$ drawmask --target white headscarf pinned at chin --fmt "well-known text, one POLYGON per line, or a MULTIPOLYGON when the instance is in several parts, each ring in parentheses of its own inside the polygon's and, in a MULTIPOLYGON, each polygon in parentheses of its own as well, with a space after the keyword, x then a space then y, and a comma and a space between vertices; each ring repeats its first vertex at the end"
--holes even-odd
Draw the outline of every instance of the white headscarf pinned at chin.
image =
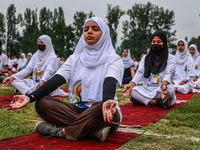
MULTIPOLYGON (((102 32, 102 33, 101 37, 97 43, 92 45, 88 45, 85 41, 83 35, 81 37, 75 49, 74 54, 75 56, 80 58, 80 61, 85 68, 85 71, 82 77, 82 99, 85 101, 92 99, 93 100, 102 100, 103 86, 103 84, 107 70, 108 67, 110 63, 111 63, 117 59, 122 59, 116 53, 116 51, 113 46, 112 43, 110 35, 110 30, 108 26, 104 21, 102 18, 97 17, 93 17, 85 21, 84 28, 88 21, 93 21, 98 24, 102 32), (88 95, 87 95, 85 91, 89 91, 88 95)), ((73 78, 75 72, 72 72, 71 77, 73 78)), ((78 71, 81 66, 77 65, 79 66, 76 66, 78 71)), ((118 82, 121 83, 121 81, 118 82)))
POLYGON ((131 50, 127 49, 128 50, 128 54, 125 58, 123 55, 122 61, 123 59, 124 69, 125 69, 130 67, 134 65, 134 62, 131 57, 130 51, 131 50))
POLYGON ((195 44, 191 44, 189 47, 189 50, 192 46, 195 50, 195 53, 192 55, 191 55, 194 60, 199 56, 199 51, 198 53, 197 46, 195 44))
POLYGON ((37 43, 39 39, 46 45, 46 49, 44 51, 36 50, 38 51, 34 54, 37 55, 36 67, 38 71, 44 70, 46 66, 47 66, 49 61, 52 57, 56 57, 55 52, 53 48, 53 46, 51 42, 51 38, 47 35, 43 35, 39 37, 37 41, 37 43))
POLYGON ((188 56, 191 56, 188 50, 188 45, 187 41, 183 40, 185 39, 181 39, 177 42, 177 46, 178 44, 181 40, 184 44, 185 48, 183 52, 181 52, 177 49, 176 53, 175 58, 176 63, 180 64, 184 64, 185 63, 188 56))

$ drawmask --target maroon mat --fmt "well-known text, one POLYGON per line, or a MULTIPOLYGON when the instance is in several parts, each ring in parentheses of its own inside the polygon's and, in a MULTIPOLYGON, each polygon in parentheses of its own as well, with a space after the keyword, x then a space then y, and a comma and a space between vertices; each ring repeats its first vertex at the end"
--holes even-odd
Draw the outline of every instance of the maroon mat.
MULTIPOLYGON (((108 136, 108 137, 104 143, 102 143, 97 140, 88 138, 88 137, 76 142, 70 141, 60 138, 50 138, 44 139, 40 137, 41 135, 37 133, 30 134, 13 138, 11 138, 5 139, 0 141, 0 149, 16 149, 14 150, 23 149, 46 149, 56 150, 69 149, 94 149, 92 150, 99 149, 114 149, 120 146, 124 143, 141 134, 118 132, 118 131, 113 134, 108 136)), ((160 119, 171 110, 172 110, 176 107, 185 103, 181 102, 180 104, 173 105, 170 109, 170 110, 166 110, 158 107, 134 106, 130 103, 120 106, 123 116, 122 124, 127 125, 136 125, 145 126, 149 124, 149 123, 153 123, 159 120, 160 119)), ((191 93, 187 94, 178 95, 178 100, 183 100, 186 96, 190 98, 196 93, 190 94, 191 93)))
POLYGON ((0 95, 0 108, 4 106, 5 107, 9 107, 11 101, 14 95, 0 95))
POLYGON ((125 133, 116 131, 116 132, 108 137, 105 142, 101 142, 95 139, 87 138, 85 138, 79 141, 73 142, 75 141, 68 141, 63 138, 53 138, 55 137, 49 138, 41 138, 41 135, 37 133, 30 134, 13 138, 11 138, 5 139, 0 141, 0 149, 7 150, 21 150, 25 149, 40 150, 55 150, 74 149, 72 150, 81 149, 93 150, 102 149, 114 149, 120 146, 125 142, 139 135, 140 134, 130 133, 125 133))
POLYGON ((196 93, 190 93, 184 94, 176 93, 176 96, 177 100, 188 100, 192 98, 196 93))
MULTIPOLYGON (((180 105, 184 104, 184 102, 181 102, 181 103, 173 105, 169 110, 164 110, 166 109, 161 108, 154 106, 156 107, 150 106, 152 107, 140 106, 134 106, 130 103, 129 103, 125 105, 120 106, 121 110, 123 114, 122 124, 127 125, 134 125, 145 126, 149 124, 150 123, 154 123, 160 119, 166 114, 172 110, 176 107, 180 105), (127 114, 129 115, 124 115, 127 114)), ((177 100, 188 100, 197 93, 192 93, 182 94, 176 93, 177 100)))

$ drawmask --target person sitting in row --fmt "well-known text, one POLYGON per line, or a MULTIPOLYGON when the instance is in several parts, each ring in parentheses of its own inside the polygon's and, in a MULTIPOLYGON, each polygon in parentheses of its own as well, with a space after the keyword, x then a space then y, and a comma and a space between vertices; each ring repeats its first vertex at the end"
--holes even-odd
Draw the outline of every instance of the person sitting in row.
POLYGON ((122 61, 123 59, 124 69, 124 73, 122 83, 129 83, 132 79, 135 74, 134 67, 134 62, 131 57, 130 50, 126 49, 124 49, 122 54, 123 56, 122 61))
POLYGON ((133 57, 132 59, 134 62, 134 71, 136 72, 139 66, 139 64, 137 60, 136 61, 136 57, 133 57))
POLYGON ((26 57, 25 53, 21 53, 20 56, 20 57, 18 61, 18 64, 16 72, 17 70, 17 72, 23 69, 23 67, 25 64, 27 60, 26 57))
POLYGON ((189 51, 194 61, 193 68, 194 66, 194 73, 195 77, 193 79, 194 87, 195 87, 199 88, 200 86, 200 78, 199 80, 200 74, 200 56, 196 45, 195 44, 191 44, 189 47, 189 51))
POLYGON ((7 77, 8 73, 8 58, 2 51, 2 43, 0 40, 0 83, 7 77))
MULTIPOLYGON (((26 61, 24 65, 21 67, 21 70, 25 68, 27 66, 31 59, 32 55, 32 53, 28 52, 30 53, 27 53, 26 61)), ((19 69, 18 71, 20 71, 19 69)))
POLYGON ((123 63, 121 57, 117 55, 112 43, 110 35, 110 29, 103 19, 98 17, 93 17, 85 21, 82 35, 73 53, 58 70, 55 76, 42 85, 40 88, 27 96, 23 95, 16 95, 10 105, 14 109, 18 109, 36 100, 35 108, 39 116, 45 121, 37 123, 35 127, 36 131, 44 135, 49 135, 66 138, 68 140, 77 141, 89 134, 97 138, 103 142, 106 139, 107 135, 116 131, 122 119, 121 111, 117 103, 116 90, 116 84, 118 81, 121 85, 123 74, 123 63), (69 81, 69 98, 72 103, 65 102, 54 97, 48 96, 44 96, 46 95, 68 81, 69 81))
POLYGON ((18 58, 14 55, 10 58, 12 58, 9 65, 9 70, 13 71, 11 72, 16 72, 16 71, 18 64, 18 58))
POLYGON ((135 75, 132 80, 129 84, 125 86, 123 91, 125 97, 131 96, 131 101, 133 105, 137 105, 142 104, 148 106, 152 105, 156 105, 165 109, 169 109, 171 105, 177 103, 174 89, 172 85, 171 84, 171 78, 172 74, 175 70, 175 64, 174 57, 168 52, 167 39, 166 34, 162 31, 156 31, 152 36, 151 43, 151 47, 149 53, 143 57, 141 61, 138 69, 135 75), (143 81, 143 85, 141 86, 137 86, 137 85, 142 79, 143 81))
MULTIPOLYGON (((37 45, 38 43, 38 49, 36 53, 34 54, 29 63, 24 69, 13 75, 8 77, 7 78, 3 80, 3 86, 7 86, 10 82, 16 90, 15 91, 16 95, 18 93, 25 94, 29 94, 31 93, 41 86, 55 74, 59 67, 58 63, 57 58, 54 51, 53 46, 51 42, 51 38, 47 35, 43 35, 38 38, 37 45), (24 79, 25 77, 31 73, 32 71, 32 79, 28 78, 24 79)), ((62 95, 68 95, 64 91, 59 88, 58 88, 49 95, 53 96, 62 95)))
POLYGON ((193 92, 194 88, 192 87, 194 86, 192 80, 194 77, 194 69, 193 64, 194 62, 188 50, 188 44, 184 39, 180 39, 177 44, 177 50, 175 56, 175 62, 176 69, 175 74, 173 77, 173 85, 176 92, 180 93, 184 93, 193 92))

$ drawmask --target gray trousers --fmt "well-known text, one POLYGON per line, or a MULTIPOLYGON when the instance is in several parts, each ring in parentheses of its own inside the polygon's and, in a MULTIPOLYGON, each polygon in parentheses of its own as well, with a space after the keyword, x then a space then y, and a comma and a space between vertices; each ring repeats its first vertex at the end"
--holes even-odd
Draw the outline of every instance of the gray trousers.
MULTIPOLYGON (((107 124, 104 122, 102 112, 102 101, 98 102, 95 102, 91 107, 87 109, 83 109, 76 106, 72 104, 65 102, 54 97, 48 96, 46 96, 41 99, 36 101, 35 106, 35 108, 39 116, 44 120, 48 122, 53 124, 58 125, 65 127, 65 129, 66 139, 69 140, 76 141, 80 139, 86 135, 99 130, 107 124)), ((118 111, 116 109, 116 113, 113 116, 113 121, 111 121, 119 124, 110 124, 108 125, 112 127, 111 128, 110 134, 116 131, 119 125, 120 121, 120 115, 118 111)))

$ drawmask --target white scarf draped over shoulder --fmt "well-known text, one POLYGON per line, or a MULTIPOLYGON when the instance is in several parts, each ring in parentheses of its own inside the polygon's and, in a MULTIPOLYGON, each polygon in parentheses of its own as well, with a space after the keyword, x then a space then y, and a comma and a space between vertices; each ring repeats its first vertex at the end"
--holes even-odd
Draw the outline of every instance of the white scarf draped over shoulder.
POLYGON ((197 47, 195 44, 191 44, 189 47, 189 50, 192 46, 195 50, 195 52, 192 56, 193 59, 196 60, 198 58, 199 54, 197 47))
MULTIPOLYGON (((76 47, 73 55, 77 58, 78 62, 76 61, 73 66, 72 64, 72 69, 71 78, 73 78, 75 73, 73 70, 77 69, 75 70, 79 70, 79 68, 83 66, 84 68, 84 72, 82 76, 82 81, 81 86, 82 90, 81 94, 84 101, 97 100, 102 100, 103 96, 103 84, 109 64, 110 64, 118 59, 121 59, 119 55, 116 54, 116 51, 113 46, 112 43, 110 35, 110 30, 108 26, 104 21, 102 18, 97 17, 93 17, 85 21, 84 28, 88 21, 93 21, 98 24, 102 32, 102 33, 101 37, 97 43, 92 45, 88 45, 85 41, 83 35, 81 37, 76 47), (81 63, 83 65, 78 65, 81 63)), ((70 83, 70 85, 72 88, 74 83, 70 83)), ((118 82, 121 83, 120 79, 118 82)))
MULTIPOLYGON (((44 51, 40 51, 39 48, 34 55, 37 55, 36 62, 36 67, 38 71, 41 71, 45 69, 48 64, 50 59, 55 58, 57 58, 55 54, 55 52, 52 44, 51 39, 48 35, 43 35, 39 37, 37 41, 38 43, 39 38, 46 46, 46 47, 44 51)), ((58 65, 55 65, 55 70, 58 69, 58 65)), ((59 63, 54 63, 57 64, 59 63)))
POLYGON ((181 40, 184 44, 185 48, 183 52, 181 52, 177 49, 175 57, 175 60, 177 64, 184 64, 185 63, 188 56, 191 57, 191 56, 188 50, 188 45, 187 41, 183 40, 185 39, 180 39, 179 41, 178 39, 177 46, 178 44, 181 40))
POLYGON ((123 55, 122 61, 123 59, 124 69, 126 69, 134 65, 134 61, 132 60, 130 51, 131 50, 127 49, 128 50, 128 54, 125 58, 123 55))

